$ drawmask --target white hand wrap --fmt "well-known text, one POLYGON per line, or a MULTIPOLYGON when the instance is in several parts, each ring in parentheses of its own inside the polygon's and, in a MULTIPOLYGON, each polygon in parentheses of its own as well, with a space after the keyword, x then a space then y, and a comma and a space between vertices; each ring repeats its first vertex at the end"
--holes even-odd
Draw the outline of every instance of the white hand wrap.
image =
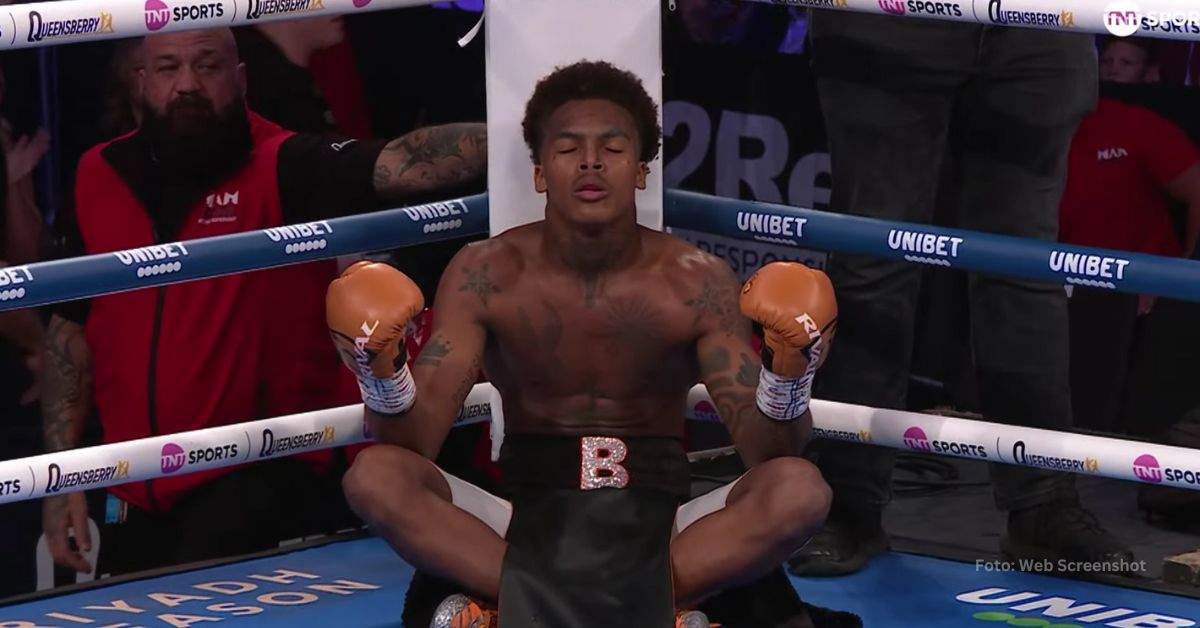
POLYGON ((782 377, 768 371, 764 366, 761 370, 760 379, 756 393, 757 406, 767 417, 780 421, 791 421, 802 415, 808 408, 811 397, 811 389, 815 371, 810 365, 803 376, 796 378, 782 377))
POLYGON ((358 377, 359 386, 363 401, 366 406, 377 413, 385 415, 391 415, 403 413, 410 409, 415 402, 416 392, 415 384, 407 364, 403 362, 396 373, 390 378, 377 378, 371 375, 368 370, 365 374, 360 370, 358 377))

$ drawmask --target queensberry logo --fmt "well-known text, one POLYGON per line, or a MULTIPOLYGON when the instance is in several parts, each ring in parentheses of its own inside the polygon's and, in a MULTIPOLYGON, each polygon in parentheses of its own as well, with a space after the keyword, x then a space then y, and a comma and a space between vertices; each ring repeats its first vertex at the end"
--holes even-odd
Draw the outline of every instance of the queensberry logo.
POLYGON ((323 0, 249 0, 246 13, 246 20, 254 20, 267 16, 289 14, 319 11, 324 9, 323 0))
POLYGON ((907 230, 891 229, 888 236, 888 245, 890 249, 905 252, 904 259, 908 261, 946 266, 951 266, 950 259, 958 258, 959 246, 965 240, 960 237, 941 235, 907 230))
POLYGON ((961 443, 929 439, 921 427, 914 426, 907 429, 903 436, 904 445, 914 451, 929 453, 946 454, 983 459, 989 459, 985 446, 971 443, 961 443))
POLYGON ((1099 471, 1099 465, 1097 460, 1092 458, 1079 459, 1063 457, 1054 457, 1028 453, 1026 443, 1020 440, 1014 443, 1012 451, 1014 462, 1022 465, 1062 471, 1095 473, 1099 471))
POLYGON ((872 436, 870 431, 865 431, 853 432, 842 430, 829 430, 813 427, 813 437, 863 443, 872 443, 872 436))
POLYGON ((20 495, 22 491, 21 479, 11 479, 9 480, 0 480, 0 496, 13 496, 20 495))
POLYGON ((1096 287, 1115 288, 1115 283, 1106 280, 1123 280, 1125 268, 1132 262, 1121 258, 1065 251, 1052 250, 1049 257, 1049 268, 1054 272, 1066 275, 1067 283, 1096 287))
POLYGON ((26 289, 23 284, 34 282, 34 277, 27 266, 15 266, 17 267, 0 268, 0 301, 9 301, 21 299, 26 296, 26 289))
POLYGON ((224 17, 224 7, 222 3, 186 4, 180 5, 173 8, 169 7, 161 0, 147 0, 145 4, 145 21, 147 29, 151 31, 156 31, 161 29, 171 22, 191 22, 224 17))
POLYGON ((989 19, 995 24, 1012 25, 1048 26, 1063 28, 1075 27, 1073 11, 1061 11, 1057 13, 1034 11, 1007 11, 1002 8, 1002 0, 990 0, 988 11, 989 19))
POLYGON ((790 6, 799 6, 817 8, 848 8, 848 0, 772 0, 774 4, 790 6))
POLYGON ((188 256, 188 251, 182 243, 171 243, 173 244, 155 245, 113 253, 123 265, 128 266, 138 265, 137 277, 146 277, 169 273, 178 272, 182 269, 182 261, 165 261, 188 256))
POLYGON ((57 493, 64 489, 78 486, 84 487, 124 479, 129 475, 129 462, 122 460, 113 465, 80 471, 63 472, 62 468, 56 463, 51 463, 48 468, 47 484, 45 494, 57 493))
POLYGON ((403 208, 404 213, 414 222, 434 221, 423 224, 423 232, 428 233, 459 228, 462 224, 462 218, 451 218, 470 213, 466 204, 461 199, 403 208))
POLYGON ((31 10, 28 14, 29 21, 28 42, 38 42, 48 39, 62 38, 113 32, 112 14, 103 12, 93 17, 76 18, 61 20, 45 20, 40 12, 31 10))
POLYGON ((332 443, 335 439, 335 427, 325 425, 322 431, 315 431, 300 435, 276 437, 271 429, 263 429, 263 440, 259 456, 261 458, 290 451, 302 450, 322 444, 332 443))
POLYGON ((325 249, 328 243, 325 237, 333 233, 331 225, 326 221, 319 221, 315 222, 265 229, 265 233, 273 242, 289 242, 285 247, 285 254, 296 254, 316 250, 325 249))

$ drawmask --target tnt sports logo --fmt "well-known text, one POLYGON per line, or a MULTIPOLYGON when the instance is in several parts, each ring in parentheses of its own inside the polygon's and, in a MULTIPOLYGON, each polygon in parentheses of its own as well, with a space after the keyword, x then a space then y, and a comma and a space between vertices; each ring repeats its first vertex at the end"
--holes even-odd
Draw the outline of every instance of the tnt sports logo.
POLYGON ((144 7, 145 12, 144 16, 147 29, 152 32, 159 30, 167 25, 170 21, 170 8, 161 0, 147 0, 144 7))
POLYGON ((273 242, 289 242, 285 247, 285 253, 289 255, 325 249, 328 243, 324 236, 332 234, 333 230, 327 220, 266 229, 265 233, 273 242))
POLYGON ((302 450, 320 445, 334 442, 336 436, 334 426, 324 426, 322 431, 315 431, 299 435, 276 438, 272 429, 263 429, 263 439, 259 457, 262 458, 291 451, 302 450))
POLYGON ((7 301, 17 300, 26 296, 26 289, 22 284, 34 282, 34 277, 26 265, 7 268, 0 268, 0 302, 7 301))
POLYGON ((978 444, 945 441, 929 439, 921 428, 913 426, 907 429, 903 436, 904 445, 912 450, 921 452, 984 459, 989 459, 986 447, 978 444))
POLYGON ((179 445, 172 443, 166 443, 161 450, 161 471, 165 474, 170 474, 178 471, 184 467, 186 463, 186 453, 179 445))
POLYGON ((161 29, 171 22, 189 22, 224 17, 224 7, 222 3, 218 2, 202 4, 184 4, 173 8, 169 7, 161 0, 147 0, 145 4, 145 21, 147 29, 153 32, 161 29))
POLYGON ((353 6, 360 9, 366 7, 370 4, 371 0, 353 0, 353 6))
POLYGON ((113 32, 112 13, 101 12, 97 17, 76 18, 61 20, 45 20, 40 12, 31 10, 28 14, 29 21, 28 42, 38 42, 48 39, 64 38, 113 32))
POLYGON ((182 261, 165 261, 168 260, 188 256, 188 251, 182 243, 171 243, 173 244, 156 245, 123 251, 118 251, 113 254, 124 266, 131 266, 138 265, 137 274, 139 278, 179 272, 182 268, 182 261))
POLYGON ((267 16, 299 13, 320 11, 324 9, 323 0, 249 0, 246 13, 246 20, 255 20, 267 16))
POLYGON ((700 401, 694 406, 693 413, 696 420, 706 422, 720 422, 720 417, 716 409, 713 404, 707 401, 700 401))
POLYGON ((413 222, 434 221, 423 224, 423 233, 431 233, 460 228, 463 223, 462 218, 452 218, 450 217, 469 214, 469 210, 464 202, 460 200, 455 200, 412 207, 407 207, 402 210, 413 222))
POLYGON ((1026 442, 1017 440, 1013 445, 1012 452, 1014 462, 1022 465, 1061 471, 1098 473, 1099 469, 1098 461, 1092 458, 1078 459, 1063 457, 1053 457, 1027 453, 1026 442))
POLYGON ((1139 30, 1141 10, 1137 3, 1127 0, 1116 0, 1108 3, 1105 9, 1104 17, 1106 29, 1112 34, 1119 37, 1126 37, 1134 34, 1139 30))
POLYGON ((121 480, 129 476, 129 462, 122 460, 113 465, 81 471, 73 471, 64 473, 59 464, 51 463, 48 468, 47 483, 44 494, 58 493, 64 489, 75 487, 83 487, 121 480))
POLYGON ((905 15, 905 9, 904 0, 879 0, 878 4, 885 13, 896 15, 905 15))
POLYGON ((11 479, 9 480, 0 480, 0 496, 13 496, 20 495, 22 491, 21 479, 11 479))
POLYGON ((1133 464, 1133 471, 1135 476, 1142 481, 1156 484, 1162 482, 1163 478, 1162 470, 1156 458, 1151 455, 1147 454, 1138 457, 1133 464))
POLYGON ((906 447, 915 451, 932 452, 932 447, 926 435, 922 429, 918 427, 910 427, 904 434, 903 440, 906 447))

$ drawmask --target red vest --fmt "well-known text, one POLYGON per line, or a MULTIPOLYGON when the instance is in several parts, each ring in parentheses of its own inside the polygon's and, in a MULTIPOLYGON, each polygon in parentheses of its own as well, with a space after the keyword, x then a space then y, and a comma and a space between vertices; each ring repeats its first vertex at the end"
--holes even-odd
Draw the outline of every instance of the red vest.
MULTIPOLYGON (((338 270, 331 260, 96 297, 92 301, 85 334, 94 356, 94 399, 107 443, 192 430, 359 402, 356 388, 345 383, 349 373, 339 365, 324 322, 324 292, 338 270)), ((293 134, 251 112, 253 151, 246 165, 194 204, 174 241, 181 241, 279 226, 282 220, 277 168, 278 147, 293 134)), ((102 153, 107 143, 88 150, 79 163, 76 191, 77 218, 87 254, 156 245, 151 218, 102 153)), ((147 510, 167 511, 193 488, 239 467, 175 475, 116 487, 109 490, 129 503, 147 510)), ((326 465, 333 455, 329 450, 302 455, 319 466, 326 465)))

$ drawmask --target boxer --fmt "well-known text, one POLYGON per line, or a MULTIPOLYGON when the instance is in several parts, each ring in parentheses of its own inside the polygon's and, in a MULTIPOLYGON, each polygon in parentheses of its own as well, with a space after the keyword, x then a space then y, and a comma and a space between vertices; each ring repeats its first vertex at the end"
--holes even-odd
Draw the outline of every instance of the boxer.
POLYGON ((558 69, 537 83, 522 124, 533 162, 533 186, 546 197, 545 218, 464 248, 449 264, 437 289, 432 338, 408 369, 403 331, 424 306, 417 285, 391 266, 360 261, 331 284, 326 298, 329 329, 344 362, 359 378, 369 429, 380 443, 360 454, 343 483, 351 507, 411 565, 463 588, 439 607, 434 626, 518 626, 575 627, 709 626, 702 614, 688 609, 719 591, 755 580, 777 567, 823 525, 832 494, 814 466, 799 457, 811 433, 810 391, 814 374, 830 351, 836 319, 835 295, 826 275, 796 263, 773 263, 761 269, 743 286, 725 262, 669 235, 637 225, 635 199, 662 141, 655 104, 634 75, 602 62, 582 62, 558 69), (507 434, 499 456, 509 499, 502 500, 439 470, 433 462, 481 369, 498 392, 507 434), (689 476, 683 434, 688 391, 703 381, 748 471, 729 485, 687 503, 689 476), (752 347, 752 321, 764 328, 761 356, 752 347))

